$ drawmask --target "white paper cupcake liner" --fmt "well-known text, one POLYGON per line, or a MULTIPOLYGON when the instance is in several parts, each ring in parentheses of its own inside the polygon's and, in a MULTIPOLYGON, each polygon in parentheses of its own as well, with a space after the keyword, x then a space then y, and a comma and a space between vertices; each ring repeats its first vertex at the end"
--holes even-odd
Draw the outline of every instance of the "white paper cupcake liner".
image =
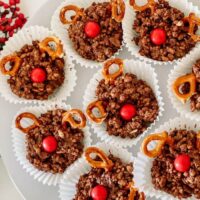
POLYGON ((188 118, 192 120, 199 121, 200 121, 200 111, 196 111, 192 112, 190 108, 190 100, 189 100, 184 104, 176 97, 172 89, 172 86, 176 79, 180 77, 189 73, 192 73, 192 67, 200 57, 200 45, 193 53, 187 56, 180 62, 175 65, 174 69, 170 72, 168 81, 167 85, 168 93, 170 99, 173 106, 179 114, 188 118))
MULTIPOLYGON (((65 62, 65 68, 64 66, 65 74, 65 80, 63 84, 55 91, 53 95, 50 96, 48 100, 40 101, 42 100, 27 100, 19 97, 13 93, 12 92, 10 86, 7 82, 10 76, 6 76, 0 73, 0 93, 5 99, 11 103, 17 104, 18 103, 35 103, 44 104, 57 102, 62 101, 67 99, 70 95, 74 89, 77 80, 76 71, 73 64, 67 55, 64 56, 65 62)), ((6 44, 0 55, 0 59, 7 55, 12 54, 16 51, 19 51, 23 46, 27 44, 31 45, 33 40, 37 40, 41 41, 47 37, 56 35, 54 33, 50 31, 46 28, 39 26, 31 26, 33 27, 26 28, 21 30, 17 33, 11 38, 9 40, 6 44)), ((64 52, 68 53, 67 49, 66 48, 64 44, 64 52)))
MULTIPOLYGON (((67 110, 71 110, 71 106, 63 103, 59 103, 57 104, 53 104, 45 106, 36 106, 26 107, 20 110, 16 115, 13 120, 12 125, 12 138, 13 150, 18 162, 23 166, 23 169, 28 173, 36 180, 44 184, 51 185, 57 185, 60 181, 63 175, 64 174, 53 174, 48 172, 44 172, 36 168, 27 160, 26 156, 27 152, 26 149, 26 145, 25 134, 15 127, 15 120, 18 115, 24 112, 30 112, 38 116, 41 114, 54 109, 59 108, 67 110)), ((86 126, 83 130, 84 134, 84 149, 89 146, 91 145, 91 134, 89 129, 90 128, 86 126)), ((28 126, 32 124, 29 119, 26 119, 22 121, 22 122, 24 126, 28 126)), ((72 166, 72 169, 77 161, 78 163, 81 158, 78 158, 74 163, 69 166, 66 170, 67 172, 72 166)))
MULTIPOLYGON (((68 30, 67 30, 69 25, 63 25, 60 20, 59 16, 60 12, 61 9, 67 5, 71 5, 69 4, 75 5, 81 8, 87 8, 92 5, 92 3, 96 2, 97 3, 110 2, 110 0, 85 0, 87 1, 81 0, 65 0, 65 1, 61 3, 61 4, 56 10, 52 18, 51 23, 51 27, 52 29, 59 37, 68 49, 70 49, 70 51, 68 53, 72 59, 82 66, 86 67, 86 68, 90 67, 91 68, 97 67, 101 67, 102 63, 103 62, 99 62, 86 59, 80 56, 74 48, 72 43, 68 35, 68 30)), ((124 44, 124 42, 121 47, 111 58, 116 56, 119 55, 120 51, 121 51, 124 44)))
MULTIPOLYGON (((159 113, 156 120, 148 127, 146 131, 145 131, 135 139, 116 137, 118 136, 111 136, 107 133, 106 129, 106 125, 105 123, 99 124, 93 123, 89 120, 94 131, 101 140, 112 145, 118 145, 123 147, 135 145, 141 138, 145 136, 148 131, 158 122, 164 110, 164 106, 163 99, 161 96, 161 92, 160 92, 158 83, 157 74, 156 74, 154 69, 148 64, 139 61, 133 60, 124 60, 124 73, 131 73, 136 75, 138 79, 141 79, 145 81, 152 89, 157 99, 159 106, 159 113)), ((103 79, 102 70, 102 69, 96 73, 90 81, 86 89, 83 102, 84 110, 86 110, 87 106, 92 102, 97 99, 95 93, 97 87, 99 83, 99 81, 103 79)))
MULTIPOLYGON (((166 65, 173 64, 182 59, 182 58, 172 61, 165 62, 154 60, 150 58, 140 55, 139 51, 140 49, 141 48, 134 43, 133 38, 137 36, 137 34, 133 29, 134 20, 136 19, 136 12, 134 11, 132 5, 131 7, 128 0, 126 3, 126 11, 125 16, 123 21, 124 39, 123 39, 125 43, 126 46, 132 55, 137 57, 138 58, 142 61, 144 61, 150 63, 161 65, 165 64, 166 65)), ((182 11, 185 15, 189 15, 190 12, 193 12, 199 16, 200 14, 200 12, 197 6, 194 6, 192 3, 187 1, 188 0, 181 0, 181 2, 176 0, 168 0, 169 4, 174 7, 182 11)), ((139 5, 143 5, 147 3, 147 1, 145 0, 139 0, 141 1, 137 1, 139 5)), ((193 52, 193 49, 188 53, 189 55, 192 50, 193 52)))
MULTIPOLYGON (((89 172, 91 168, 87 161, 86 161, 84 155, 75 165, 72 169, 72 166, 68 171, 64 173, 64 175, 59 185, 59 196, 61 200, 71 200, 75 197, 76 193, 76 184, 78 183, 80 176, 89 172)), ((119 158, 125 163, 127 163, 134 162, 134 158, 131 153, 124 149, 114 145, 109 145, 105 143, 101 143, 93 146, 100 148, 107 154, 111 153, 110 152, 115 156, 119 158)))
MULTIPOLYGON (((135 186, 139 188, 140 188, 141 191, 144 191, 146 196, 159 199, 166 200, 178 200, 178 199, 167 193, 160 190, 158 190, 154 189, 152 182, 151 174, 151 170, 153 163, 153 159, 146 156, 143 153, 139 152, 135 160, 134 165, 134 174, 135 186)), ((184 129, 198 131, 200 130, 200 125, 195 122, 196 121, 188 120, 187 118, 183 118, 177 117, 178 118, 171 119, 167 122, 160 126, 154 133, 158 133, 164 131, 164 130, 168 132, 169 132, 175 129, 184 129)), ((154 147, 156 143, 154 142, 153 142, 148 145, 150 149, 154 147)), ((194 199, 196 198, 187 198, 187 200, 194 199)))

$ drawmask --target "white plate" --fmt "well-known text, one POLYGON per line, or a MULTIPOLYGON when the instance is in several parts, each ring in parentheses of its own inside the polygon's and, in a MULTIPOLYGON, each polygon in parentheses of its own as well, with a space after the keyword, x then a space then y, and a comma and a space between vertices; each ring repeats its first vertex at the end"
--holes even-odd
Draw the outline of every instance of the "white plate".
MULTIPOLYGON (((24 171, 16 160, 13 153, 11 145, 11 123, 13 116, 22 106, 18 105, 13 105, 6 102, 0 97, 0 111, 1 115, 0 120, 0 151, 9 174, 18 189, 26 200, 59 200, 58 195, 58 187, 52 187, 44 186, 36 181, 35 181, 26 173, 24 171)), ((169 119, 178 116, 176 112, 173 108, 167 95, 167 91, 166 87, 167 83, 167 78, 172 66, 153 66, 158 74, 160 88, 164 99, 165 105, 165 110, 164 117, 162 117, 156 128, 169 119)), ((67 103, 72 105, 73 107, 82 108, 82 99, 86 86, 93 75, 97 69, 87 69, 76 66, 78 78, 78 83, 75 89, 75 91, 69 99, 67 103)), ((49 0, 45 5, 41 7, 34 17, 35 18, 30 19, 28 25, 41 25, 45 26, 50 27, 50 22, 52 14, 62 1, 56 0, 49 0)), ((131 58, 130 54, 125 50, 121 56, 123 58, 131 58)), ((139 143, 137 147, 129 149, 136 155, 136 153, 139 149, 139 143)), ((197 5, 197 0, 192 0, 195 4, 197 5)), ((200 7, 200 2, 198 4, 200 7)))

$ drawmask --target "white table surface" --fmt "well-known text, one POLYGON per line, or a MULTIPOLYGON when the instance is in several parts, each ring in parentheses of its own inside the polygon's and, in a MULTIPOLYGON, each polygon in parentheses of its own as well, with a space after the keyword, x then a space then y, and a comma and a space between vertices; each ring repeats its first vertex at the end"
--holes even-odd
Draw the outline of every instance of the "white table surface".
MULTIPOLYGON (((0 98, 0 114, 1 112, 0 125, 1 129, 0 133, 1 137, 0 144, 0 151, 4 162, 6 167, 9 172, 10 176, 19 190, 27 200, 58 200, 58 187, 53 187, 44 186, 31 178, 22 168, 16 160, 13 154, 12 148, 10 126, 13 115, 23 106, 17 105, 13 105, 8 103, 4 101, 4 99, 0 98)), ((161 88, 162 95, 164 99, 165 105, 165 114, 157 125, 158 126, 169 119, 178 116, 176 112, 173 108, 167 95, 166 89, 166 85, 169 72, 172 68, 172 66, 154 66, 159 77, 159 84, 161 88)), ((82 99, 86 85, 96 70, 86 69, 76 65, 76 68, 78 72, 78 84, 75 89, 75 91, 67 102, 71 104, 73 107, 82 108, 82 99)), ((46 6, 42 7, 36 14, 34 18, 30 19, 29 24, 34 25, 43 25, 49 27, 50 23, 50 18, 55 8, 59 5, 61 1, 57 0, 49 0, 48 7, 46 6)), ((130 54, 126 52, 120 56, 123 58, 130 58, 130 54)), ((134 154, 138 151, 138 146, 131 149, 134 154)), ((200 2, 196 0, 192 0, 193 3, 200 6, 200 2)), ((31 1, 29 0, 23 0, 26 1, 31 1)), ((181 1, 182 0, 176 0, 181 1)))

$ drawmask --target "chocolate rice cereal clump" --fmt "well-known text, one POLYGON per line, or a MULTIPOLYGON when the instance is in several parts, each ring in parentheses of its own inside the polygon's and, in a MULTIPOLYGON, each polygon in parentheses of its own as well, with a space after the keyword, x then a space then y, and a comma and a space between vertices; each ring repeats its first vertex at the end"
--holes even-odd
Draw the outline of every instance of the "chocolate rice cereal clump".
POLYGON ((196 145, 197 139, 195 131, 179 130, 174 130, 169 134, 174 140, 174 144, 172 148, 168 145, 164 145, 161 155, 156 158, 153 162, 153 165, 151 170, 152 182, 155 188, 156 189, 164 191, 180 199, 184 198, 188 198, 194 195, 198 199, 200 199, 200 152, 196 145), (189 155, 191 163, 189 171, 182 173, 177 171, 174 166, 174 161, 177 155, 181 154, 185 154, 189 155))
POLYGON ((27 154, 27 158, 31 164, 32 164, 38 169, 46 172, 50 172, 54 174, 57 173, 63 173, 67 167, 68 167, 82 155, 84 146, 83 145, 84 134, 82 130, 78 129, 73 129, 67 122, 66 126, 62 126, 62 114, 67 111, 59 109, 51 111, 46 112, 48 113, 43 114, 38 118, 40 122, 40 126, 33 129, 29 131, 26 135, 27 154), (51 153, 44 151, 42 144, 43 139, 48 136, 54 136, 57 141, 57 148, 55 152, 51 153))
POLYGON ((109 135, 119 136, 123 138, 135 138, 144 132, 150 124, 154 122, 158 115, 159 109, 158 103, 153 90, 149 87, 145 81, 137 79, 135 75, 128 73, 119 77, 112 83, 106 83, 104 79, 100 81, 96 90, 96 94, 98 99, 104 102, 104 106, 107 112, 107 116, 105 120, 107 128, 107 131, 109 135), (130 121, 126 121, 122 119, 120 115, 120 111, 121 107, 128 103, 133 104, 136 108, 136 116, 130 121))
POLYGON ((103 3, 93 3, 91 6, 84 10, 84 15, 78 18, 76 23, 69 26, 68 32, 71 40, 75 49, 82 57, 87 59, 96 61, 101 62, 106 60, 115 54, 120 48, 122 44, 122 37, 123 35, 122 24, 117 22, 112 18, 111 5, 108 1, 103 3), (100 33, 97 37, 93 38, 89 38, 84 31, 86 23, 90 21, 95 22, 99 24, 100 28, 100 33))
POLYGON ((103 169, 96 168, 92 168, 88 173, 81 176, 76 186, 77 190, 75 197, 73 200, 88 200, 92 199, 90 195, 92 188, 93 188, 98 185, 102 185, 107 188, 108 193, 107 200, 127 200, 129 196, 130 191, 129 188, 129 183, 131 183, 133 178, 132 172, 133 170, 133 164, 131 163, 126 164, 122 162, 120 158, 114 157, 111 153, 108 157, 108 158, 113 161, 114 165, 111 171, 106 171, 103 169))
POLYGON ((200 83, 200 58, 199 61, 198 59, 194 65, 193 64, 192 70, 196 77, 197 82, 200 83))
POLYGON ((182 20, 184 17, 184 13, 176 8, 171 7, 167 1, 163 0, 158 0, 155 6, 154 12, 151 13, 151 9, 147 9, 141 12, 136 12, 136 18, 133 28, 137 35, 134 39, 135 43, 140 47, 139 53, 143 56, 156 60, 161 61, 172 61, 176 59, 184 57, 195 45, 194 41, 188 33, 185 25, 182 20), (161 45, 156 45, 152 43, 150 37, 151 31, 158 28, 165 30, 167 36, 165 44, 161 45))
MULTIPOLYGON (((190 98, 191 110, 192 111, 197 111, 195 110, 199 111, 200 109, 200 90, 197 91, 199 92, 195 94, 190 98)), ((200 85, 199 83, 199 87, 200 89, 200 85)))
POLYGON ((17 95, 18 97, 30 100, 44 100, 48 99, 50 95, 52 95, 55 91, 57 89, 63 84, 65 78, 64 69, 64 58, 57 58, 54 60, 46 53, 40 51, 39 46, 39 41, 33 41, 32 45, 26 45, 22 47, 20 51, 16 52, 17 56, 21 59, 20 67, 15 76, 11 76, 8 80, 10 86, 13 93, 17 95), (35 68, 39 68, 43 69, 46 73, 46 80, 41 83, 33 82, 31 79, 31 73, 35 68))

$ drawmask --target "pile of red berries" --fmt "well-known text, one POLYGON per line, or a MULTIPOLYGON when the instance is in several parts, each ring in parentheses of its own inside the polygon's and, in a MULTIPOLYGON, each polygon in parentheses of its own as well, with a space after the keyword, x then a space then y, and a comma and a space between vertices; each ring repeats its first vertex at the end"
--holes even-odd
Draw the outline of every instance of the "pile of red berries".
POLYGON ((26 22, 27 20, 24 15, 20 11, 20 9, 18 5, 20 2, 20 0, 9 0, 9 3, 6 3, 0 0, 0 49, 1 51, 3 47, 8 38, 13 36, 13 34, 17 32, 20 28, 21 29, 26 22))

